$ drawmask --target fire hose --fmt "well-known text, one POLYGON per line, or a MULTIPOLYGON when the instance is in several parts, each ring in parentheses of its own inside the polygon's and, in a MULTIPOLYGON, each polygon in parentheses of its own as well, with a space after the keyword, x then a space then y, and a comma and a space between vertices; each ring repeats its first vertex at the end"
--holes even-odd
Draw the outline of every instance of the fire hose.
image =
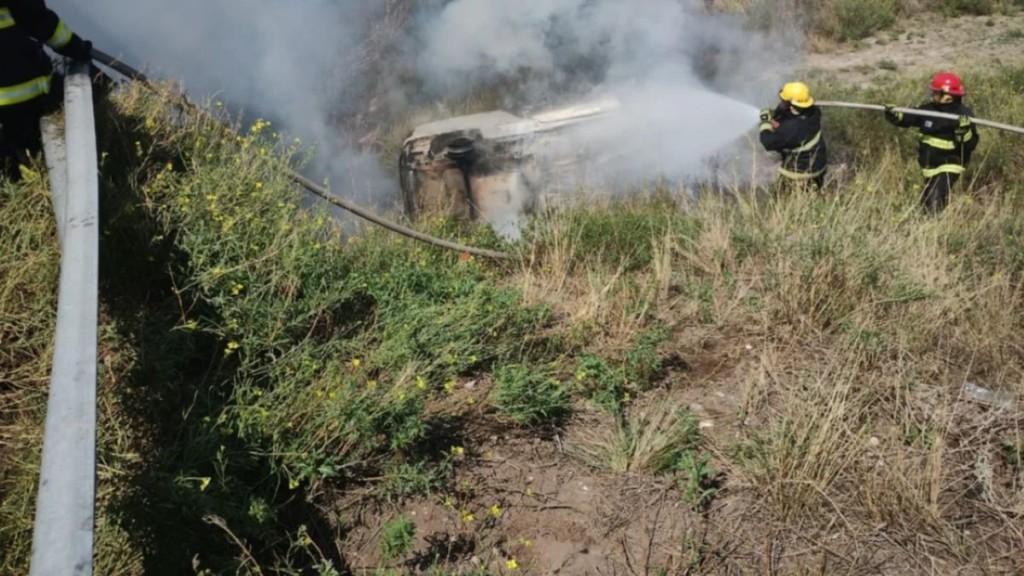
MULTIPOLYGON (((887 107, 880 105, 855 103, 836 101, 817 101, 816 105, 823 107, 830 107, 880 111, 885 111, 887 107)), ((960 117, 954 114, 913 108, 897 107, 893 107, 891 111, 921 116, 956 120, 960 117)), ((1024 134, 1024 128, 982 119, 972 117, 972 122, 977 125, 1020 134, 1024 134)))
MULTIPOLYGON (((294 182, 312 194, 359 217, 392 231, 418 241, 446 249, 498 260, 512 258, 509 253, 467 246, 431 236, 391 221, 350 201, 337 196, 308 178, 290 169, 286 169, 287 176, 294 182)), ((92 54, 94 61, 108 67, 130 79, 140 82, 149 87, 155 89, 155 84, 140 71, 99 50, 94 48, 92 54)), ((208 116, 210 116, 182 96, 182 101, 188 108, 208 116)))

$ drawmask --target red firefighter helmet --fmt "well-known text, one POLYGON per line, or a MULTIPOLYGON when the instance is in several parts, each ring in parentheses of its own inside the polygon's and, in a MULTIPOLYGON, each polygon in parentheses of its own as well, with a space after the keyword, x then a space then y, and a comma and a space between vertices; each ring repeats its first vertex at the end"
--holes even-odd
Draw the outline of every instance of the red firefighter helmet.
POLYGON ((939 92, 956 96, 962 96, 966 94, 961 78, 955 74, 947 72, 942 72, 937 74, 933 77, 929 86, 932 91, 939 92))

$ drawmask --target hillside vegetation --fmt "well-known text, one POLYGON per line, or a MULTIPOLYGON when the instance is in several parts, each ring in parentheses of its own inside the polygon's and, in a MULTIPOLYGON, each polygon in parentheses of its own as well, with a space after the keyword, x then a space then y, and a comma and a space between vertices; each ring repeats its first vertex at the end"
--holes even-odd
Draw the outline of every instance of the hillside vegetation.
MULTIPOLYGON (((1020 573, 1024 543, 1024 440, 1020 399, 1024 396, 1024 152, 1019 137, 985 130, 971 170, 941 217, 920 214, 913 135, 864 112, 826 110, 827 136, 836 161, 824 194, 775 197, 753 190, 706 191, 696 204, 666 186, 538 217, 517 244, 503 244, 487 227, 436 219, 415 223, 425 232, 514 253, 507 263, 429 248, 373 228, 345 237, 290 184, 281 167, 304 165, 301 143, 281 141, 263 121, 234 133, 180 105, 175 94, 132 85, 113 93, 100 114, 102 201, 97 574, 587 574, 1020 573)), ((59 257, 44 175, 0 186, 0 574, 26 574, 53 329, 59 257)), ((970 104, 985 118, 1024 125, 1024 67, 969 72, 970 104)), ((925 77, 908 77, 873 91, 858 90, 824 74, 814 79, 819 98, 912 104, 920 98, 925 77)))

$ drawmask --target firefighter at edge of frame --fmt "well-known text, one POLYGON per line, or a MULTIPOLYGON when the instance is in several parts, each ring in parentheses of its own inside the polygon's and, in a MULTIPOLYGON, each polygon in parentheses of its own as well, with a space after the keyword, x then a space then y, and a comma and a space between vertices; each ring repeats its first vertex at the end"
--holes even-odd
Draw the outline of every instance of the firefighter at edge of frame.
POLYGON ((894 105, 886 104, 884 113, 886 120, 898 127, 913 127, 919 129, 918 160, 924 179, 920 202, 925 211, 933 214, 942 212, 948 204, 950 190, 964 172, 979 141, 977 129, 971 118, 975 113, 961 101, 966 92, 962 79, 958 75, 948 72, 940 72, 934 76, 929 84, 931 99, 915 108, 922 110, 956 115, 958 119, 936 118, 896 111, 894 105))
POLYGON ((25 164, 29 156, 41 148, 40 118, 58 109, 63 99, 63 78, 54 71, 53 64, 42 48, 44 44, 60 54, 78 62, 91 61, 92 43, 76 35, 42 0, 0 0, 0 175, 15 181, 21 180, 20 164, 25 164))
POLYGON ((821 109, 814 105, 814 100, 807 85, 801 82, 791 82, 785 84, 779 93, 780 102, 774 110, 766 108, 760 111, 760 142, 767 151, 779 152, 782 156, 779 171, 783 181, 803 186, 810 181, 819 191, 823 184, 827 168, 827 150, 821 127, 822 121, 821 109))

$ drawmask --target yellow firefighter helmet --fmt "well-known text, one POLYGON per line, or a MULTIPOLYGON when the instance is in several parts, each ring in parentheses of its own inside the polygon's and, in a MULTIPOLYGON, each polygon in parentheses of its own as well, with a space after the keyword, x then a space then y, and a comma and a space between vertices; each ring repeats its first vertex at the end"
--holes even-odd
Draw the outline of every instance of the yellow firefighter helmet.
POLYGON ((798 108, 809 108, 814 104, 814 100, 807 85, 801 82, 791 82, 785 84, 779 93, 779 98, 798 108))

